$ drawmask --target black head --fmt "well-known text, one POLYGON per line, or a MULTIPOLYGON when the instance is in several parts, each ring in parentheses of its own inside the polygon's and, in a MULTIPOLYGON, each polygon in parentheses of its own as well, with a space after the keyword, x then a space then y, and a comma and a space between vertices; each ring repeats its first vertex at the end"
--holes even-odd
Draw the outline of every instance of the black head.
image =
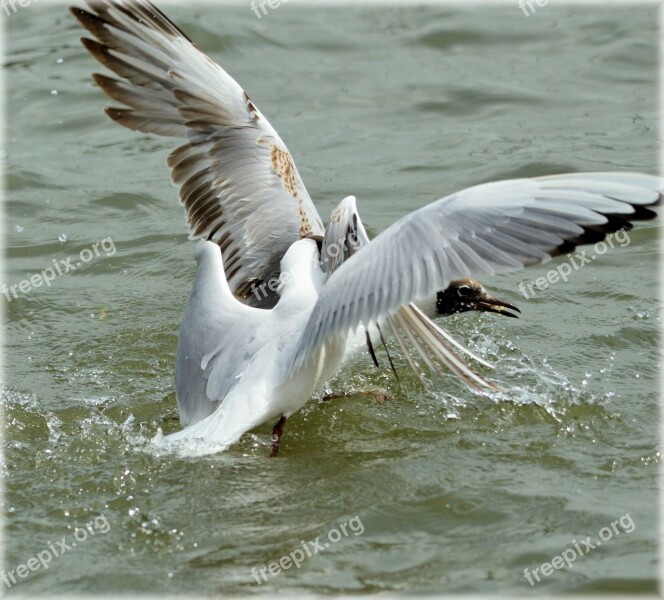
POLYGON ((447 289, 438 292, 436 305, 437 315, 450 315, 456 313, 471 311, 491 312, 514 318, 519 318, 516 314, 508 311, 521 312, 516 306, 491 296, 480 283, 473 279, 469 278, 452 282, 447 289))

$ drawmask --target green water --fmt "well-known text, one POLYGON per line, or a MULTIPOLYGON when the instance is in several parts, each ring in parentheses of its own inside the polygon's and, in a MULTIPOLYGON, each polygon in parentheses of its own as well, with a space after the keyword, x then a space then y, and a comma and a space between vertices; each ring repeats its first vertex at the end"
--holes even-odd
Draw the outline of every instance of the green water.
MULTIPOLYGON (((151 437, 179 428, 173 383, 177 331, 194 273, 193 250, 164 162, 176 141, 133 133, 108 121, 100 109, 108 102, 88 79, 102 68, 77 43, 82 32, 61 4, 37 2, 1 18, 6 29, 5 284, 15 285, 30 276, 111 238, 115 252, 104 252, 51 282, 9 301, 0 296, 4 311, 4 570, 11 570, 96 518, 109 524, 48 565, 17 581, 10 592, 27 595, 84 593, 238 595, 258 593, 371 593, 380 592, 540 594, 602 592, 653 592, 657 589, 659 422, 657 375, 659 369, 658 224, 638 224, 625 248, 617 247, 530 300, 519 294, 518 284, 546 274, 551 265, 483 281, 494 293, 521 306, 521 320, 464 314, 444 321, 450 330, 497 367, 492 376, 506 391, 480 397, 452 378, 420 386, 397 358, 400 382, 362 356, 346 367, 332 387, 352 394, 380 386, 390 394, 385 403, 357 395, 324 404, 314 399, 288 423, 279 460, 267 460, 269 426, 251 433, 227 453, 202 459, 184 459, 150 450, 151 437), (250 572, 290 553, 355 517, 364 527, 259 586, 250 572), (597 542, 600 530, 627 514, 635 525, 531 587, 524 576, 588 536, 597 542)), ((238 79, 285 140, 324 219, 341 198, 352 192, 373 235, 407 212, 467 185, 515 176, 591 170, 657 171, 657 8, 545 5, 526 18, 515 2, 498 9, 472 5, 314 7, 290 2, 258 20, 248 5, 172 5, 164 9, 208 53, 238 79)))

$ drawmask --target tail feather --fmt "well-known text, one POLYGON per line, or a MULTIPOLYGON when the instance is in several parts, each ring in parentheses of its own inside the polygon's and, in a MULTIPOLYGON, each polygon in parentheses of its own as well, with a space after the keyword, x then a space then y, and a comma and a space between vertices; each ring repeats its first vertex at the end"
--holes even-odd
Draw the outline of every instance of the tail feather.
POLYGON ((484 366, 494 368, 458 342, 449 334, 426 317, 421 311, 411 304, 407 307, 403 307, 393 316, 387 320, 409 364, 420 380, 422 380, 422 371, 415 363, 406 346, 402 333, 406 336, 417 353, 429 369, 439 377, 444 377, 443 366, 450 370, 472 388, 480 391, 488 389, 498 391, 500 387, 484 378, 469 367, 460 354, 466 354, 484 366))

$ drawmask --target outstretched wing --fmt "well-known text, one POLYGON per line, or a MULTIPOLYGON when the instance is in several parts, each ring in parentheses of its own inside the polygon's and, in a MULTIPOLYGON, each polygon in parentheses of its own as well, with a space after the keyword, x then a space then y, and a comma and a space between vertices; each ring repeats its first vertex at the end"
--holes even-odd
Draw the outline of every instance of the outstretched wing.
POLYGON ((233 78, 202 52, 160 11, 148 1, 89 0, 90 12, 73 6, 70 10, 97 40, 83 38, 82 42, 91 54, 117 75, 119 80, 98 74, 92 75, 102 91, 124 106, 106 108, 108 116, 123 126, 148 133, 184 138, 188 141, 168 157, 172 181, 180 187, 180 200, 185 210, 192 238, 203 238, 217 243, 221 248, 229 284, 234 294, 249 303, 255 303, 254 288, 278 276, 280 260, 292 243, 303 237, 323 238, 323 225, 287 148, 274 129, 233 78))
POLYGON ((554 256, 568 252, 577 245, 599 241, 611 232, 630 227, 631 220, 653 218, 656 214, 646 207, 660 203, 664 180, 653 176, 624 173, 588 173, 502 181, 475 186, 443 198, 399 220, 340 266, 330 277, 324 287, 301 339, 291 367, 293 371, 306 362, 316 349, 326 342, 346 335, 362 323, 366 325, 381 318, 397 315, 400 308, 437 290, 445 289, 451 281, 467 277, 490 276, 546 261, 554 256))
MULTIPOLYGON (((396 315, 386 316, 386 320, 393 332, 410 366, 420 378, 421 373, 411 356, 406 342, 410 342, 420 357, 433 371, 442 377, 442 372, 437 363, 430 360, 430 354, 472 387, 479 389, 485 388, 496 389, 494 385, 468 367, 460 354, 465 354, 486 366, 490 366, 453 339, 446 331, 435 324, 412 303, 400 308, 396 315), (428 340, 424 345, 418 342, 418 338, 428 340)), ((361 251, 371 243, 369 239, 357 209, 355 196, 348 196, 333 211, 327 226, 324 240, 321 249, 321 262, 323 269, 330 276, 352 256, 361 251)), ((370 354, 378 365, 367 327, 367 343, 370 354)), ((382 340, 382 332, 379 327, 379 333, 382 340)))

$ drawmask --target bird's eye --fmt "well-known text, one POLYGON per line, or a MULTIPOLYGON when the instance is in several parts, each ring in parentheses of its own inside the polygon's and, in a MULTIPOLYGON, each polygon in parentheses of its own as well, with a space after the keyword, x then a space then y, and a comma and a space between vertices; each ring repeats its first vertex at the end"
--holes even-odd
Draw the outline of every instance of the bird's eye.
POLYGON ((458 287, 457 292, 459 296, 463 297, 467 297, 470 293, 470 287, 466 285, 463 285, 458 287))

